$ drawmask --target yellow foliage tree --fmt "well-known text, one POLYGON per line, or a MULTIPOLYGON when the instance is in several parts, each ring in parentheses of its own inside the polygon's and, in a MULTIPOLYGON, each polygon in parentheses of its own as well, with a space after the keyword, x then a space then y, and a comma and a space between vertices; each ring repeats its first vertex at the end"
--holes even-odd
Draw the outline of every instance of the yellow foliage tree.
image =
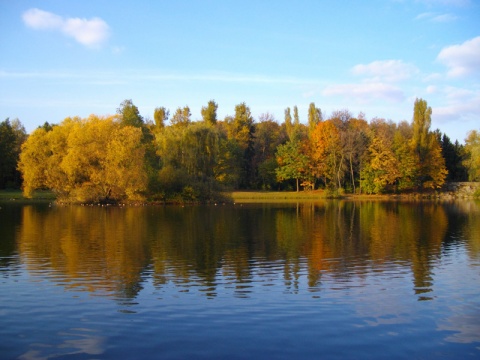
POLYGON ((469 133, 465 141, 465 149, 467 153, 468 157, 465 161, 465 165, 466 165, 469 172, 469 181, 480 181, 480 131, 473 130, 469 132, 469 133))
POLYGON ((434 133, 429 130, 431 122, 432 109, 428 106, 426 101, 422 99, 416 99, 414 106, 414 113, 412 126, 413 128, 413 136, 411 140, 411 146, 413 149, 416 157, 418 174, 417 177, 417 184, 422 188, 438 188, 442 186, 448 173, 445 166, 445 161, 442 154, 440 145, 434 133))
POLYGON ((329 182, 340 189, 340 180, 343 170, 342 166, 344 155, 341 148, 340 133, 334 122, 327 120, 328 121, 319 122, 311 134, 309 152, 312 162, 311 164, 314 175, 320 178, 324 178, 325 184, 329 182))
POLYGON ((66 200, 83 201, 117 200, 125 198, 132 199, 138 199, 147 186, 147 179, 144 166, 144 157, 145 149, 141 141, 142 134, 141 129, 130 126, 122 126, 115 117, 101 118, 92 114, 88 119, 68 118, 50 131, 38 128, 23 145, 20 160, 19 167, 24 177, 24 194, 29 197, 36 188, 49 188, 58 194, 60 198, 66 200))

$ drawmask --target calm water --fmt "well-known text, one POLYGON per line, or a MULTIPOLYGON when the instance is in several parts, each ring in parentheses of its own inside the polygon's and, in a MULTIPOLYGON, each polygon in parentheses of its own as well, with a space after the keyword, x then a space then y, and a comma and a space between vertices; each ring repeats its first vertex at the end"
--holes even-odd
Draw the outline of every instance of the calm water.
POLYGON ((167 359, 326 358, 419 358, 480 358, 480 202, 452 203, 343 202, 330 201, 319 203, 185 207, 132 207, 128 208, 26 206, 13 203, 0 203, 0 359, 45 359, 56 358, 93 359, 167 359))

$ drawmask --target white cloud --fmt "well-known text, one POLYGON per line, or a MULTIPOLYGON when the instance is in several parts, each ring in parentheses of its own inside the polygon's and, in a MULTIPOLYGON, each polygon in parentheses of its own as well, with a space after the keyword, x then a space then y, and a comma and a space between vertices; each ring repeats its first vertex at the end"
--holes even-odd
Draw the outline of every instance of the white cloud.
POLYGON ((414 20, 425 20, 433 22, 440 23, 452 22, 458 19, 458 17, 450 13, 440 14, 429 12, 425 12, 427 13, 422 13, 416 16, 414 20))
POLYGON ((126 50, 125 47, 121 46, 113 46, 112 49, 111 48, 113 54, 117 55, 121 54, 126 50))
POLYGON ((32 8, 23 13, 22 17, 25 25, 36 30, 51 30, 58 31, 69 37, 74 39, 81 44, 90 47, 95 48, 100 46, 108 39, 110 32, 108 24, 100 18, 85 19, 79 18, 64 18, 58 15, 49 12, 34 8, 32 8))
POLYGON ((431 21, 434 22, 443 23, 456 21, 458 18, 457 16, 450 14, 440 14, 442 15, 438 15, 431 18, 431 21))
POLYGON ((357 84, 341 84, 328 86, 323 90, 322 94, 326 96, 342 96, 355 99, 361 102, 370 102, 371 100, 382 99, 394 102, 399 102, 404 100, 404 94, 401 89, 395 86, 383 83, 359 83, 357 84))
POLYGON ((368 64, 359 64, 354 66, 351 71, 356 75, 367 76, 370 81, 376 82, 383 81, 392 82, 404 80, 409 78, 419 71, 414 65, 405 63, 400 60, 386 60, 384 61, 375 61, 368 64))
POLYGON ((425 75, 422 77, 422 81, 426 82, 435 81, 443 78, 442 74, 438 73, 432 73, 430 74, 425 75))
POLYGON ((478 115, 480 112, 480 91, 474 91, 466 89, 454 87, 447 87, 441 90, 444 97, 443 106, 436 107, 432 107, 434 119, 443 123, 460 120, 467 121, 478 121, 478 115))
POLYGON ((66 20, 62 30, 66 34, 74 38, 78 42, 84 45, 89 46, 97 46, 101 44, 108 38, 109 34, 109 28, 107 24, 101 19, 97 18, 89 19, 91 20, 76 18, 70 18, 66 20))
MULTIPOLYGON (((109 72, 82 72, 72 71, 68 72, 62 71, 24 72, 7 71, 0 69, 0 78, 13 78, 24 79, 33 78, 73 80, 84 79, 88 80, 93 79, 104 82, 118 81, 129 82, 142 82, 173 81, 221 83, 260 84, 270 85, 271 84, 284 84, 296 86, 318 86, 321 82, 320 80, 299 78, 298 77, 270 76, 251 74, 245 74, 221 72, 194 73, 164 72, 156 70, 138 70, 126 71, 121 73, 109 72)), ((118 51, 123 51, 123 48, 119 48, 118 51)), ((114 47, 111 51, 117 51, 114 47)))
POLYGON ((39 9, 33 8, 26 11, 22 16, 24 23, 28 26, 34 29, 58 29, 62 27, 64 20, 59 16, 52 13, 41 10, 39 9))
POLYGON ((415 20, 419 20, 426 19, 430 18, 434 16, 434 13, 428 12, 424 13, 422 13, 416 16, 415 19, 415 20))
POLYGON ((480 35, 459 45, 454 45, 443 48, 437 57, 438 61, 446 65, 449 69, 448 76, 453 77, 460 77, 480 72, 480 35))
POLYGON ((443 6, 450 7, 448 6, 457 7, 463 7, 467 6, 471 4, 471 0, 416 0, 417 2, 426 4, 427 5, 433 7, 443 6))

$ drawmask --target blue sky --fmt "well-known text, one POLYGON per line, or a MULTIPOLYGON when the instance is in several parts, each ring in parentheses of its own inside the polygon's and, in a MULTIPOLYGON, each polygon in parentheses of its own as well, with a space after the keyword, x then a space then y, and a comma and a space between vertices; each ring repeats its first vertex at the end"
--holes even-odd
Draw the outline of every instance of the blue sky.
POLYGON ((469 130, 480 129, 480 1, 470 0, 272 1, 207 1, 83 1, 16 1, 0 0, 0 120, 19 118, 29 132, 45 122, 60 123, 65 117, 114 114, 123 99, 131 99, 145 118, 153 118, 154 107, 165 106, 172 114, 177 107, 190 106, 193 120, 200 119, 200 109, 213 99, 218 103, 218 118, 234 114, 235 105, 245 101, 255 118, 268 111, 281 123, 285 107, 298 106, 301 121, 306 123, 308 104, 314 101, 326 117, 335 110, 347 109, 354 115, 363 112, 368 120, 377 117, 395 121, 412 120, 414 98, 424 98, 433 109, 432 130, 438 128, 453 140, 463 141, 469 130))

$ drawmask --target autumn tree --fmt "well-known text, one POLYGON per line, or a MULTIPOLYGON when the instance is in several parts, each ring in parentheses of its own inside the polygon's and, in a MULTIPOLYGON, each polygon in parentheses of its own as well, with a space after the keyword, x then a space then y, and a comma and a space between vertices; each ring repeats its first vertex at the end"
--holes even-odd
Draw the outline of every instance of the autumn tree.
POLYGON ((341 135, 341 139, 343 150, 348 167, 348 171, 350 175, 350 180, 353 193, 356 193, 356 183, 359 177, 362 164, 368 141, 368 123, 360 117, 349 119, 341 135))
POLYGON ((465 149, 467 156, 464 163, 468 170, 469 181, 480 181, 480 131, 471 130, 465 140, 465 149))
POLYGON ((167 127, 161 132, 156 134, 156 143, 157 153, 161 160, 162 167, 158 173, 158 177, 160 190, 165 196, 184 195, 190 200, 201 200, 208 199, 215 187, 215 167, 217 163, 219 151, 219 134, 216 128, 203 122, 181 123, 167 127))
POLYGON ((315 128, 318 123, 323 120, 322 117, 322 113, 320 108, 316 108, 315 103, 313 102, 309 104, 308 115, 308 122, 309 134, 311 134, 315 128))
POLYGON ((298 127, 300 123, 299 113, 298 112, 298 108, 296 104, 293 109, 293 123, 294 127, 298 127))
POLYGON ((428 106, 426 101, 422 99, 416 99, 414 105, 414 111, 412 127, 413 127, 413 134, 411 144, 416 157, 418 170, 416 184, 421 188, 437 188, 444 184, 447 173, 445 166, 445 161, 442 156, 440 145, 434 133, 430 131, 432 109, 428 106))
POLYGON ((171 125, 174 126, 184 126, 184 127, 188 126, 191 122, 191 116, 190 107, 186 106, 182 108, 178 107, 176 111, 170 120, 171 125))
POLYGON ((286 132, 290 140, 292 140, 294 135, 294 127, 292 122, 292 118, 291 111, 290 107, 287 107, 284 112, 284 123, 286 132))
POLYGON ((319 123, 311 134, 309 146, 309 154, 311 161, 311 166, 313 174, 318 178, 323 180, 326 185, 335 189, 340 189, 345 169, 343 164, 345 155, 342 151, 341 144, 340 131, 330 119, 319 123))
POLYGON ((257 169, 255 185, 263 189, 270 189, 274 187, 277 181, 275 170, 277 167, 277 162, 275 154, 278 146, 282 144, 287 140, 287 136, 283 128, 276 122, 274 116, 268 113, 264 113, 259 116, 259 120, 255 125, 254 152, 254 161, 253 159, 254 168, 257 169))
POLYGON ((154 111, 154 124, 156 131, 158 131, 164 128, 167 121, 168 121, 169 115, 169 110, 168 110, 164 107, 156 107, 154 111))
POLYGON ((254 174, 253 158, 254 156, 254 137, 255 127, 254 120, 251 114, 250 108, 244 103, 241 103, 235 106, 235 113, 234 117, 227 117, 225 121, 227 130, 227 136, 229 140, 235 142, 230 147, 238 146, 241 155, 238 161, 240 169, 240 176, 238 186, 242 188, 249 188, 253 182, 254 174))
POLYGON ((232 122, 231 117, 227 117, 225 120, 219 123, 219 152, 214 171, 216 181, 226 188, 235 189, 239 187, 243 172, 242 168, 244 151, 243 150, 235 139, 228 136, 225 128, 232 122))
POLYGON ((117 122, 114 117, 102 118, 92 115, 88 119, 68 118, 49 132, 42 128, 35 130, 22 147, 22 152, 20 158, 19 167, 24 177, 24 193, 28 198, 35 189, 44 188, 50 189, 57 193, 61 199, 79 201, 91 201, 129 199, 139 199, 146 190, 147 182, 143 164, 145 150, 142 141, 142 130, 136 127, 123 125, 117 122))
POLYGON ((210 100, 208 103, 207 107, 202 107, 201 112, 203 122, 210 125, 216 125, 217 121, 217 113, 218 105, 214 100, 210 100))
POLYGON ((412 125, 406 121, 403 121, 398 124, 394 133, 393 144, 393 148, 397 160, 399 176, 395 185, 395 191, 402 191, 415 188, 418 171, 416 155, 411 145, 411 140, 413 136, 413 129, 412 125))
POLYGON ((127 126, 140 127, 144 125, 144 121, 142 116, 140 115, 138 107, 134 105, 131 99, 126 99, 121 103, 119 108, 117 108, 117 114, 119 114, 121 119, 121 124, 127 126))
POLYGON ((276 156, 277 156, 278 168, 276 169, 277 179, 280 181, 295 180, 296 184, 296 191, 299 192, 300 182, 301 180, 309 179, 309 174, 308 169, 309 159, 304 153, 300 142, 296 140, 289 140, 285 144, 278 146, 276 156))
POLYGON ((370 136, 371 136, 367 152, 367 160, 361 172, 361 186, 363 191, 369 194, 373 193, 377 194, 385 192, 388 186, 393 186, 400 175, 398 169, 398 162, 393 149, 393 142, 395 127, 394 123, 388 123, 381 119, 375 119, 372 124, 370 136))

